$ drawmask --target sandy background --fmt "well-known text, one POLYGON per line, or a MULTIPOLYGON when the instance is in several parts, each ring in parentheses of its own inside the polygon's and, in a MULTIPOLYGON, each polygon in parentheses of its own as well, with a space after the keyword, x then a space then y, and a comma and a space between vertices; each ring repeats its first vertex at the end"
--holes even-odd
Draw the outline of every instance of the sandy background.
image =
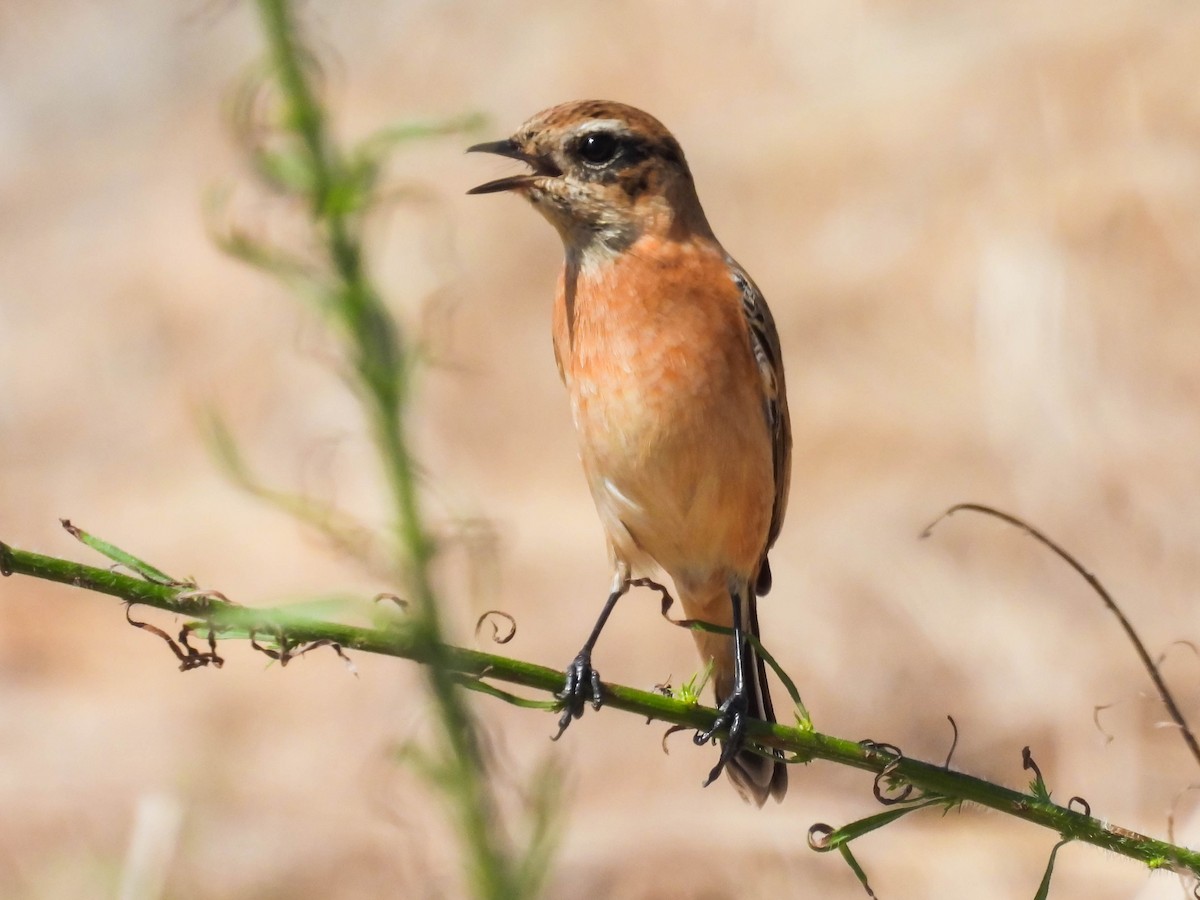
MULTIPOLYGON (((611 97, 651 109, 681 138, 714 228, 767 294, 782 334, 796 438, 792 501, 762 615, 768 643, 799 683, 819 729, 846 737, 884 739, 923 759, 943 759, 957 718, 957 767, 1021 787, 1020 748, 1030 744, 1056 797, 1083 794, 1101 817, 1161 836, 1174 796, 1198 776, 1111 617, 1059 562, 1001 524, 962 516, 922 543, 921 528, 953 501, 987 501, 1031 519, 1078 553, 1123 601, 1154 653, 1197 635, 1200 574, 1200 242, 1200 10, 1179 2, 659 2, 309 4, 345 136, 359 136, 390 121, 483 111, 499 138, 534 111, 571 97, 611 97), (1118 703, 1103 716, 1110 744, 1091 721, 1096 704, 1118 703)), ((228 417, 253 465, 274 485, 312 488, 377 521, 384 507, 355 404, 328 372, 313 322, 267 280, 218 254, 204 233, 204 195, 245 176, 221 114, 232 85, 260 50, 253 11, 240 3, 55 2, 0 5, 0 538, 23 548, 93 560, 57 527, 63 515, 168 569, 249 604, 387 587, 221 478, 198 439, 197 410, 214 403, 228 417)), ((225 668, 181 674, 160 642, 123 624, 118 604, 59 586, 0 580, 0 895, 27 899, 114 896, 123 872, 163 870, 164 896, 184 898, 455 896, 454 850, 426 789, 388 754, 426 727, 415 666, 357 656, 357 680, 329 653, 281 669, 235 647, 225 668)), ((451 551, 444 588, 461 642, 477 610, 500 605, 522 624, 512 653, 558 667, 574 655, 604 597, 606 564, 549 347, 549 307, 560 249, 547 224, 512 197, 464 197, 465 188, 512 170, 505 162, 463 155, 458 138, 430 141, 397 160, 390 179, 417 192, 371 232, 378 278, 403 316, 430 308, 444 367, 425 377, 418 440, 434 489, 429 508, 451 530, 490 519, 497 537, 473 587, 461 548, 451 551)), ((875 813, 869 778, 821 763, 796 772, 785 804, 755 812, 725 786, 698 789, 713 756, 678 738, 664 757, 658 728, 615 713, 587 716, 554 746, 550 716, 478 702, 509 779, 552 754, 566 766, 568 801, 551 897, 859 897, 847 866, 805 848, 807 826, 875 813)), ((855 845, 881 897, 1030 897, 1054 836, 994 814, 917 815, 855 845)), ((596 655, 605 677, 643 686, 696 671, 689 637, 662 624, 650 596, 624 602, 596 655)), ((1179 897, 1175 880, 1080 845, 1062 851, 1053 897, 1179 897)), ((1165 669, 1194 719, 1200 719, 1200 661, 1176 648, 1165 669)), ((1200 843, 1195 799, 1181 802, 1179 839, 1200 843)))

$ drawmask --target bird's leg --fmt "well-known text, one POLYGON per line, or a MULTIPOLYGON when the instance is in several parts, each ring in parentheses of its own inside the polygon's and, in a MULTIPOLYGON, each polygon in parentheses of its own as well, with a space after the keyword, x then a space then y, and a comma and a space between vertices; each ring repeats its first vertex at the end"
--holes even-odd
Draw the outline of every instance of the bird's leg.
POLYGON ((558 740, 573 720, 582 717, 585 703, 590 700, 594 710, 599 710, 604 699, 599 674, 591 665, 591 654, 603 628, 620 598, 629 590, 631 583, 627 572, 619 571, 614 579, 613 587, 591 633, 574 660, 567 668, 564 688, 555 695, 564 702, 564 710, 559 721, 559 730, 551 740, 558 740))
POLYGON ((749 715, 749 702, 744 665, 746 654, 746 640, 742 619, 742 585, 730 584, 730 595, 732 606, 732 626, 734 649, 734 687, 719 707, 719 714, 710 729, 696 734, 693 739, 696 745, 705 745, 722 729, 727 729, 727 736, 722 742, 720 756, 704 783, 705 788, 718 778, 729 760, 735 756, 743 744, 746 720, 749 715))

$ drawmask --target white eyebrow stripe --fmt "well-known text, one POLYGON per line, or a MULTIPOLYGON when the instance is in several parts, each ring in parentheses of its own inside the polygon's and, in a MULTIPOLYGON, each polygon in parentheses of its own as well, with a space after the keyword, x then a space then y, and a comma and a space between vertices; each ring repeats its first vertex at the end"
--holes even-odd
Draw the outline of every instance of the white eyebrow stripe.
POLYGON ((604 131, 613 132, 621 134, 629 134, 631 133, 626 123, 617 119, 593 119, 580 124, 573 131, 578 134, 586 134, 596 131, 604 131))

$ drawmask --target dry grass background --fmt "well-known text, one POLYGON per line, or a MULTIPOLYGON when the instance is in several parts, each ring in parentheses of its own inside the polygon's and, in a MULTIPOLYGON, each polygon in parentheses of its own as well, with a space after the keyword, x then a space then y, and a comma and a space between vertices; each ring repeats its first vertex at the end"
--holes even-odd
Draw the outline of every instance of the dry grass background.
MULTIPOLYGON (((957 518, 924 543, 919 530, 952 501, 987 501, 1030 518, 1078 553, 1124 602, 1152 649, 1197 636, 1200 541, 1200 243, 1200 10, 1183 2, 742 2, 486 3, 465 1, 307 5, 330 65, 331 93, 347 136, 399 119, 485 111, 499 137, 537 109, 571 97, 608 96, 651 109, 682 139, 715 230, 767 293, 783 336, 796 436, 792 503, 763 617, 769 645, 796 679, 822 731, 892 741, 919 758, 941 759, 958 719, 958 767, 1020 787, 1020 748, 1030 744, 1057 798, 1082 793, 1101 817, 1162 836, 1173 796, 1197 776, 1114 623, 1080 582, 1021 535, 980 519, 957 518), (1093 706, 1108 702, 1109 743, 1092 723, 1093 706)), ((221 479, 199 442, 195 411, 211 401, 226 412, 255 465, 278 485, 305 485, 377 517, 383 509, 354 404, 326 370, 314 325, 264 279, 221 257, 207 241, 200 208, 207 188, 242 176, 219 112, 230 85, 259 50, 252 11, 238 3, 54 2, 0 6, 0 538, 24 548, 88 558, 56 526, 63 515, 177 573, 249 603, 384 587, 221 479)), ((0 582, 0 895, 25 899, 111 895, 136 832, 160 836, 168 897, 422 897, 456 893, 452 848, 426 790, 388 752, 424 727, 414 666, 359 657, 357 680, 330 654, 278 668, 239 648, 224 669, 179 675, 159 642, 124 625, 115 602, 15 578, 0 582)), ((549 349, 548 311, 560 249, 549 227, 512 197, 465 198, 464 189, 511 167, 460 153, 465 140, 434 140, 399 158, 392 177, 416 196, 379 221, 373 240, 380 278, 397 308, 414 317, 427 305, 446 367, 425 377, 419 441, 445 522, 492 519, 498 536, 479 585, 463 575, 466 553, 451 551, 445 581, 462 641, 478 609, 500 605, 521 622, 513 653, 558 666, 573 656, 604 595, 607 567, 549 349)), ((795 772, 786 804, 754 812, 724 786, 698 789, 711 757, 678 738, 664 757, 658 728, 616 713, 589 715, 553 746, 551 718, 481 699, 478 707, 511 774, 553 753, 569 766, 565 835, 550 892, 553 897, 855 897, 860 890, 844 864, 805 849, 806 827, 875 812, 868 778, 820 763, 795 772)), ((1032 897, 1054 836, 998 816, 921 814, 855 845, 882 897, 1032 897)), ((605 677, 645 686, 695 671, 689 637, 662 624, 648 597, 625 601, 596 655, 605 677)), ((1052 897, 1179 897, 1175 881, 1085 847, 1065 847, 1052 897)), ((1187 709, 1200 719, 1199 661, 1176 649, 1166 667, 1187 709)), ((1194 801, 1183 802, 1180 840, 1200 842, 1194 801)))

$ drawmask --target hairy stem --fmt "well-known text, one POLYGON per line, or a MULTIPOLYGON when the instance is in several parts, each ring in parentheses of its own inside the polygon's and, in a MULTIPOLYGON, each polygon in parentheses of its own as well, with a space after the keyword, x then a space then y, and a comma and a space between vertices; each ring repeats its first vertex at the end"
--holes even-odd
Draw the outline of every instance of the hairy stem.
MULTIPOLYGON (((421 664, 444 666, 447 673, 519 685, 551 696, 561 688, 562 674, 558 670, 485 652, 445 645, 433 646, 407 625, 367 628, 298 617, 295 612, 284 609, 253 609, 102 569, 0 545, 0 573, 25 575, 68 584, 199 619, 203 624, 198 633, 245 637, 246 633, 270 634, 294 648, 315 641, 335 642, 339 647, 411 659, 421 664)), ((943 797, 947 804, 970 802, 1050 829, 1067 839, 1088 843, 1154 867, 1200 876, 1200 852, 1145 836, 1072 809, 931 763, 893 755, 885 745, 852 741, 812 731, 752 720, 747 725, 748 736, 761 745, 783 749, 804 760, 822 760, 884 775, 891 782, 909 784, 926 796, 943 797)), ((606 707, 701 731, 711 727, 718 714, 715 709, 624 686, 604 684, 606 707)))

